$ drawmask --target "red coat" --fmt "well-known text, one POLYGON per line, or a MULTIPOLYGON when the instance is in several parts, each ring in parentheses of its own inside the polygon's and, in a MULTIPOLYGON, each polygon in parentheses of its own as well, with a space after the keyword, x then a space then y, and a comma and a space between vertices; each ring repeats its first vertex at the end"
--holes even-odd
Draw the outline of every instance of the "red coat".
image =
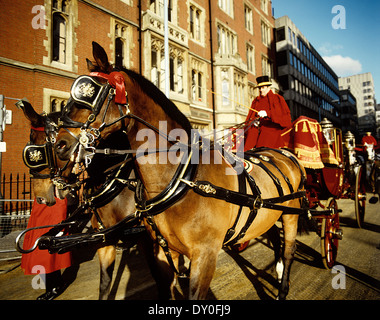
MULTIPOLYGON (((282 96, 275 94, 270 90, 265 97, 260 96, 254 99, 252 103, 251 108, 259 111, 264 110, 267 112, 268 118, 261 119, 261 124, 259 128, 252 126, 246 133, 245 139, 244 152, 253 148, 265 147, 276 148, 284 147, 284 142, 281 135, 283 129, 292 126, 290 111, 288 106, 282 96)), ((258 117, 256 111, 250 110, 246 119, 247 124, 248 123, 258 117)))
MULTIPOLYGON (((51 254, 46 250, 41 250, 37 247, 33 252, 22 255, 21 266, 25 274, 50 273, 71 266, 71 251, 63 254, 51 254), (40 266, 44 267, 42 272, 42 268, 40 266)), ((35 199, 33 205, 31 215, 28 224, 28 228, 47 225, 54 225, 59 223, 67 217, 67 199, 61 200, 56 198, 56 205, 49 207, 42 204, 38 204, 35 199)), ((37 238, 49 231, 49 229, 38 229, 26 233, 23 245, 23 249, 30 249, 34 244, 37 238)))
POLYGON ((361 139, 363 140, 361 141, 364 146, 365 143, 369 144, 373 144, 375 148, 377 144, 377 143, 376 139, 372 136, 365 136, 361 139))

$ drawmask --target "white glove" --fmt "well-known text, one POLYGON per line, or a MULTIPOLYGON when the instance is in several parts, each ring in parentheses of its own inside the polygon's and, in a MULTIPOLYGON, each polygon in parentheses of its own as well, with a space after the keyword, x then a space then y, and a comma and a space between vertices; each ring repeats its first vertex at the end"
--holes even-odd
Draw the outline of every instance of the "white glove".
POLYGON ((258 112, 258 116, 261 118, 267 117, 267 112, 264 110, 262 110, 258 112))

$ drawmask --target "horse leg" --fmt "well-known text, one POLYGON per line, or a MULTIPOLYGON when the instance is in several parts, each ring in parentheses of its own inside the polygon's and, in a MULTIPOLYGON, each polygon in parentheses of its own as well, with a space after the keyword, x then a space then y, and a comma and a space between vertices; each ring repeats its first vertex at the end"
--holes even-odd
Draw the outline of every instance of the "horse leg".
POLYGON ((278 282, 282 283, 281 282, 281 278, 282 280, 284 266, 281 252, 282 246, 280 234, 278 227, 274 224, 266 233, 269 240, 273 247, 274 251, 276 266, 276 271, 278 278, 278 282))
POLYGON ((106 300, 108 297, 111 285, 112 277, 115 265, 116 250, 115 246, 106 246, 101 248, 97 251, 99 259, 100 265, 100 277, 99 296, 99 300, 106 300))
MULTIPOLYGON (((149 268, 154 279, 157 285, 158 292, 160 300, 168 300, 173 297, 173 288, 175 284, 175 277, 174 270, 170 266, 166 257, 161 247, 154 241, 151 238, 146 232, 139 240, 138 244, 138 248, 142 251, 147 261, 149 268)), ((178 269, 178 255, 175 251, 171 251, 173 261, 178 269)))
POLYGON ((201 250, 192 255, 191 259, 190 278, 189 299, 194 300, 198 299, 203 300, 206 298, 211 281, 213 277, 216 266, 217 259, 219 250, 219 247, 213 246, 212 248, 212 244, 207 244, 201 250))
MULTIPOLYGON (((284 238, 283 263, 283 272, 279 290, 278 300, 285 300, 289 290, 289 282, 290 268, 293 261, 295 251, 296 251, 296 241, 298 219, 298 215, 290 215, 286 214, 288 215, 283 215, 284 234, 284 238)), ((277 264, 276 270, 278 266, 277 264)))
MULTIPOLYGON (((275 261, 277 265, 282 264, 281 252, 281 248, 282 246, 280 234, 279 229, 276 225, 273 225, 266 233, 268 239, 272 245, 274 251, 275 261)), ((279 275, 279 280, 283 277, 279 275)))

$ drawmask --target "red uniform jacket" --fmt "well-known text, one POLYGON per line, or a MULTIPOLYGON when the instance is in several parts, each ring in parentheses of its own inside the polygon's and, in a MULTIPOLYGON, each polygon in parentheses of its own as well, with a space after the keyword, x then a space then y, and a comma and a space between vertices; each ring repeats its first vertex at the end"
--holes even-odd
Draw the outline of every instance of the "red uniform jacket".
MULTIPOLYGON (((259 128, 252 126, 247 132, 245 137, 244 152, 255 147, 264 147, 277 148, 284 147, 284 143, 281 134, 284 128, 290 127, 292 125, 290 111, 283 97, 277 94, 275 94, 270 90, 265 97, 259 96, 253 100, 251 108, 259 111, 264 110, 267 112, 268 118, 261 119, 261 124, 259 128)), ((248 123, 258 117, 256 111, 250 110, 246 119, 247 124, 248 123)))
MULTIPOLYGON (((51 254, 46 250, 41 250, 37 247, 33 252, 22 255, 21 266, 25 274, 50 273, 57 270, 64 269, 71 266, 71 251, 63 254, 54 253, 56 254, 51 254)), ((56 205, 49 207, 43 204, 38 204, 35 199, 33 205, 31 215, 28 224, 28 228, 49 225, 54 225, 59 223, 67 217, 67 199, 61 200, 56 198, 56 205)), ((37 238, 49 231, 49 229, 38 229, 26 233, 24 240, 23 247, 25 249, 31 249, 37 238)))
POLYGON ((364 136, 362 139, 362 144, 364 145, 365 143, 369 144, 373 144, 375 148, 377 144, 377 143, 376 139, 372 136, 364 136))

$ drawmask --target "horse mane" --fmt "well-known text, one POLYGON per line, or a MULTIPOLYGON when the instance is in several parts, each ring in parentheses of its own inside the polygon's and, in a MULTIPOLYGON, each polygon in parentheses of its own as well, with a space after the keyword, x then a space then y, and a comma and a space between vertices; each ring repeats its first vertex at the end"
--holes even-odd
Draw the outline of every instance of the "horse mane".
POLYGON ((162 108, 166 115, 167 115, 185 129, 190 138, 191 127, 192 129, 190 122, 187 117, 183 114, 171 100, 167 98, 165 94, 150 81, 143 76, 136 72, 129 69, 121 68, 120 72, 123 71, 139 85, 145 94, 152 98, 154 102, 158 104, 162 108))

